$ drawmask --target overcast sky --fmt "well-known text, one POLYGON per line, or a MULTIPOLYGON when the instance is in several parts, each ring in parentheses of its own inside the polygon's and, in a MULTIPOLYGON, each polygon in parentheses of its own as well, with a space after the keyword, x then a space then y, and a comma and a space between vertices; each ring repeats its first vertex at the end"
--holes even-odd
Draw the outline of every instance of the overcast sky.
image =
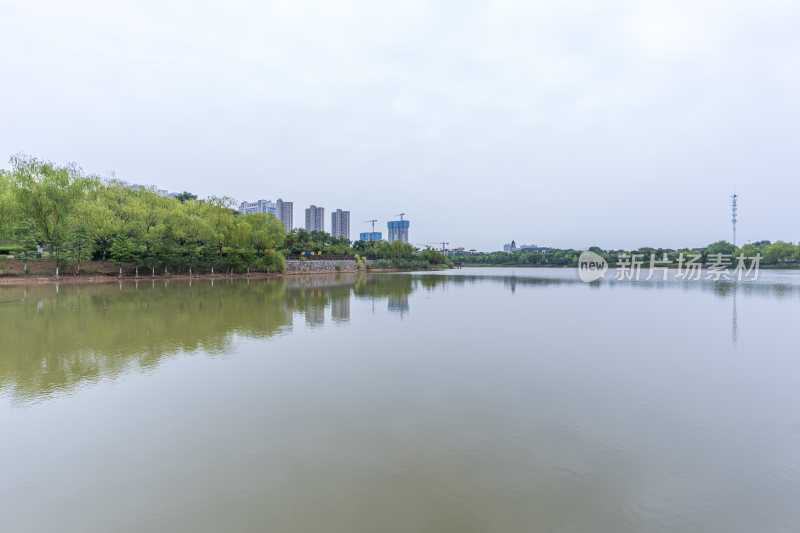
POLYGON ((414 244, 448 240, 450 246, 494 250, 511 241, 561 247, 695 246, 730 237, 730 195, 734 186, 740 195, 739 240, 800 240, 800 95, 800 1, 704 1, 398 2, 354 1, 218 2, 6 1, 0 2, 0 158, 20 152, 61 163, 73 160, 88 171, 168 189, 247 200, 284 198, 295 202, 295 226, 303 224, 303 208, 312 203, 326 208, 326 229, 330 230, 330 210, 351 210, 351 238, 370 227, 364 220, 378 218, 382 230, 395 213, 406 212, 414 244))

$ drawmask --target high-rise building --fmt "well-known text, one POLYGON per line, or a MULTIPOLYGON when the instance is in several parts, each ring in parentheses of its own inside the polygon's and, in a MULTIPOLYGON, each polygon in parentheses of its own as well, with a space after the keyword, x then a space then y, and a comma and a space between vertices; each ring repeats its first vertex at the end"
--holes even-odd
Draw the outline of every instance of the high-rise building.
POLYGON ((331 223, 331 235, 334 237, 343 237, 349 240, 350 230, 350 212, 339 209, 331 213, 332 220, 331 223))
POLYGON ((397 240, 407 243, 409 242, 408 232, 409 228, 409 220, 400 220, 398 221, 388 221, 388 235, 387 240, 390 242, 397 240))
POLYGON ((242 202, 239 207, 239 212, 244 214, 251 213, 270 213, 275 215, 284 225, 287 232, 292 230, 293 222, 293 202, 285 202, 279 198, 276 203, 269 200, 259 200, 255 202, 242 202))
POLYGON ((239 212, 244 214, 255 213, 271 213, 277 215, 277 208, 276 204, 268 200, 262 200, 264 199, 253 202, 242 202, 239 208, 239 212))
POLYGON ((382 238, 382 232, 363 232, 359 234, 359 239, 364 241, 368 241, 381 240, 382 238))
POLYGON ((286 202, 279 198, 276 203, 276 213, 278 217, 284 225, 287 232, 291 231, 293 228, 293 202, 286 202))
POLYGON ((324 208, 311 205, 309 208, 305 209, 305 228, 308 232, 317 231, 324 231, 324 208))

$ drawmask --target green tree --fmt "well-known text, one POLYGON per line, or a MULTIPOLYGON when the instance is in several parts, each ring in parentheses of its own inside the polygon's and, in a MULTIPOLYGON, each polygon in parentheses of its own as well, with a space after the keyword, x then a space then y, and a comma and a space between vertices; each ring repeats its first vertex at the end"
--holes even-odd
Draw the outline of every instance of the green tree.
POLYGON ((119 235, 113 242, 110 251, 110 258, 112 262, 118 265, 121 269, 126 265, 134 263, 136 258, 131 240, 125 236, 119 235))
POLYGON ((778 240, 772 244, 767 246, 763 254, 764 260, 765 262, 778 264, 789 261, 794 261, 796 254, 796 250, 793 244, 778 240))
POLYGON ((719 254, 735 255, 736 247, 732 244, 724 240, 720 240, 710 245, 706 248, 706 256, 712 258, 716 257, 719 254))
POLYGON ((90 259, 93 251, 94 243, 92 236, 87 223, 82 219, 79 218, 72 221, 67 239, 67 251, 70 258, 77 260, 77 266, 76 275, 80 275, 81 266, 82 262, 90 259))
POLYGON ((152 247, 154 242, 158 237, 153 230, 161 222, 170 199, 161 197, 152 190, 140 189, 130 198, 134 201, 129 201, 125 207, 125 217, 132 231, 145 247, 144 253, 146 257, 152 258, 152 247))
POLYGON ((234 218, 235 218, 234 211, 231 207, 233 201, 229 198, 222 198, 212 197, 200 204, 200 212, 206 222, 207 235, 205 237, 206 242, 213 245, 217 252, 220 265, 223 261, 223 248, 229 244, 233 239, 235 227, 234 218))
POLYGON ((83 177, 79 168, 74 165, 61 166, 20 155, 11 158, 12 169, 10 175, 12 195, 20 215, 33 220, 36 230, 57 260, 70 232, 67 222, 72 214, 75 204, 82 196, 90 179, 83 177))
POLYGON ((10 233, 13 221, 17 219, 16 210, 17 205, 13 198, 12 193, 11 182, 9 173, 4 170, 0 170, 0 238, 10 233))
POLYGON ((290 254, 300 254, 306 251, 313 251, 314 245, 309 233, 304 229, 300 228, 296 228, 285 234, 284 245, 290 254))
POLYGON ((106 261, 108 250, 114 238, 123 229, 123 220, 108 206, 109 198, 107 194, 108 188, 97 182, 92 188, 84 200, 80 201, 77 206, 78 216, 84 220, 92 237, 99 245, 102 253, 101 260, 106 261))
POLYGON ((180 193, 175 196, 176 199, 182 203, 183 203, 189 200, 197 200, 197 195, 184 191, 184 192, 180 193))
POLYGON ((13 228, 13 233, 17 241, 22 247, 22 253, 24 260, 23 272, 27 275, 27 264, 29 259, 35 256, 38 249, 38 240, 35 231, 35 225, 33 221, 29 219, 25 219, 16 223, 13 228))
POLYGON ((442 253, 437 251, 432 248, 428 247, 420 252, 420 258, 426 261, 432 265, 437 265, 448 264, 449 262, 448 258, 442 253))
POLYGON ((759 253, 759 249, 755 245, 751 244, 746 244, 742 246, 737 255, 743 255, 748 258, 754 257, 759 253))

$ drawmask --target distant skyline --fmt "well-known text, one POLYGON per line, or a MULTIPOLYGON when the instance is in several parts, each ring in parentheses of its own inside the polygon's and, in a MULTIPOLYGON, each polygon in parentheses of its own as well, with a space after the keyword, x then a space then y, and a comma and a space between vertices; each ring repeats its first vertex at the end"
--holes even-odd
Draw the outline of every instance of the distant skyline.
POLYGON ((442 2, 170 2, 44 2, 0 2, 0 65, 6 82, 0 85, 0 164, 20 152, 59 163, 76 162, 89 172, 179 192, 232 197, 239 201, 285 198, 300 206, 346 207, 351 213, 351 235, 372 230, 366 220, 377 218, 379 232, 402 211, 411 222, 410 241, 419 245, 447 240, 451 246, 499 251, 506 242, 577 248, 693 247, 731 238, 730 197, 735 186, 739 199, 737 242, 800 239, 797 203, 800 196, 800 63, 800 3, 768 0, 757 4, 720 2, 442 2))

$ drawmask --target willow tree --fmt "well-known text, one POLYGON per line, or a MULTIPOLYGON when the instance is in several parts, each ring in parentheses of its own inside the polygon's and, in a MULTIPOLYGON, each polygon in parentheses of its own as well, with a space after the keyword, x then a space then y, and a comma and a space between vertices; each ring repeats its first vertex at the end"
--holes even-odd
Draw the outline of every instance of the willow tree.
POLYGON ((9 174, 12 197, 18 211, 17 215, 31 219, 43 241, 49 247, 51 258, 54 254, 57 260, 69 234, 68 221, 77 202, 81 200, 85 192, 86 186, 90 179, 83 176, 80 168, 75 165, 57 166, 51 163, 24 156, 16 156, 11 159, 12 168, 9 174))
POLYGON ((15 219, 13 212, 16 206, 15 202, 13 201, 9 173, 4 170, 0 170, 0 237, 8 235, 12 224, 15 219))
POLYGON ((255 250, 262 251, 269 249, 277 249, 283 247, 284 239, 286 234, 284 225, 274 214, 268 213, 253 213, 240 216, 239 224, 247 237, 243 239, 243 246, 252 246, 255 250))
POLYGON ((206 223, 206 228, 209 233, 207 242, 212 243, 218 254, 220 264, 223 260, 223 248, 229 245, 234 240, 236 227, 234 210, 232 209, 233 201, 229 198, 210 197, 207 201, 202 202, 200 206, 200 212, 206 223))
POLYGON ((79 218, 85 222, 88 233, 100 247, 102 253, 101 258, 104 262, 107 257, 108 251, 112 244, 114 239, 123 230, 123 219, 110 208, 110 188, 98 182, 93 182, 90 186, 82 202, 78 204, 76 211, 79 218))
POLYGON ((154 230, 163 219, 171 199, 162 197, 152 190, 146 189, 140 189, 130 196, 125 211, 125 215, 133 235, 142 242, 145 248, 145 257, 152 258, 152 248, 154 241, 159 237, 154 230))

